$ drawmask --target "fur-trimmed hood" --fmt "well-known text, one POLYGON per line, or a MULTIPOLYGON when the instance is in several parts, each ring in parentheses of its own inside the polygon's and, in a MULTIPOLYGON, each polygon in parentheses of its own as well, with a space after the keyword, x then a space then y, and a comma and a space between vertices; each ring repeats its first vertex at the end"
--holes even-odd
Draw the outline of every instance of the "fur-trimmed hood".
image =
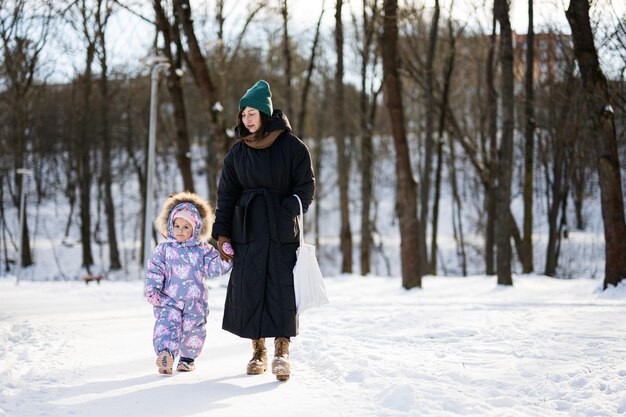
POLYGON ((208 242, 210 237, 211 229, 215 219, 214 211, 212 206, 195 193, 187 192, 180 192, 171 195, 166 199, 160 212, 154 222, 155 229, 166 239, 172 238, 171 231, 173 222, 171 216, 175 208, 180 205, 186 203, 192 204, 196 211, 202 224, 194 230, 194 236, 198 242, 208 242))

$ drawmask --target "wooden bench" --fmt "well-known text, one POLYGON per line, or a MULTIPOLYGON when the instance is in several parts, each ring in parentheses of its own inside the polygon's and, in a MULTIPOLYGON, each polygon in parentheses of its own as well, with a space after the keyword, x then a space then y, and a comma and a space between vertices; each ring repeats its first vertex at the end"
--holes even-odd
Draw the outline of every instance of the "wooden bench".
POLYGON ((103 280, 107 279, 105 275, 100 274, 86 274, 81 277, 85 282, 87 286, 90 282, 95 281, 96 281, 99 285, 101 280, 103 280))

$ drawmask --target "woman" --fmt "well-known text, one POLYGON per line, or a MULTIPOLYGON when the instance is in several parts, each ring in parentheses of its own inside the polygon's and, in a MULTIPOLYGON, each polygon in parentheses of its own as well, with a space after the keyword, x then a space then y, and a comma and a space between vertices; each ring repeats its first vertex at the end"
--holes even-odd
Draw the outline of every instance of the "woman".
POLYGON ((267 354, 265 338, 274 337, 275 351, 271 370, 278 380, 285 381, 290 375, 289 352, 289 338, 298 335, 298 322, 293 283, 293 272, 299 240, 299 233, 296 218, 299 212, 298 196, 305 212, 313 199, 315 184, 309 151, 305 144, 293 134, 288 120, 280 110, 273 110, 270 87, 266 81, 260 80, 247 91, 240 101, 236 132, 239 139, 225 157, 219 184, 216 217, 211 235, 217 240, 222 259, 234 261, 226 296, 223 324, 223 329, 242 337, 252 339, 253 355, 247 366, 248 375, 262 374, 267 369, 267 354), (229 249, 230 244, 234 250, 234 256, 229 249))

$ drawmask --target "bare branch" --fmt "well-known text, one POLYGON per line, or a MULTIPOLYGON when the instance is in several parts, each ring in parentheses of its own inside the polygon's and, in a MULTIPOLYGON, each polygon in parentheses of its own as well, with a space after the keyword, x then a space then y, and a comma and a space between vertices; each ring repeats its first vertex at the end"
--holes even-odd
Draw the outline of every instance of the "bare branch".
POLYGON ((125 4, 118 0, 114 0, 114 3, 118 5, 124 9, 128 11, 135 16, 148 23, 151 25, 156 25, 156 22, 146 17, 140 13, 135 11, 125 4))
POLYGON ((239 49, 244 37, 247 32, 248 27, 259 12, 267 6, 267 2, 264 0, 258 3, 256 7, 250 13, 247 18, 245 23, 240 32, 237 38, 234 48, 231 49, 232 53, 226 53, 227 57, 227 61, 231 61, 233 58, 235 53, 239 49))

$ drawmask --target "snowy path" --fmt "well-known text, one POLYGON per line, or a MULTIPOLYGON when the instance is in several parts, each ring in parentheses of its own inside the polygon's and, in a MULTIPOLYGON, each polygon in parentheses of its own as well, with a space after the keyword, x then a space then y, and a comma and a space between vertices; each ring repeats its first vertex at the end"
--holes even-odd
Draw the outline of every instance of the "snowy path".
POLYGON ((225 289, 211 290, 207 344, 194 372, 166 377, 156 374, 151 343, 152 324, 151 307, 141 298, 142 282, 103 282, 100 286, 77 283, 43 283, 0 281, 0 416, 21 417, 52 416, 271 416, 278 412, 300 416, 607 416, 626 415, 626 286, 603 293, 594 292, 597 282, 589 280, 562 281, 538 277, 518 277, 513 288, 497 288, 494 278, 425 278, 423 290, 403 291, 399 279, 352 277, 326 280, 333 304, 300 317, 301 334, 292 343, 292 379, 279 384, 270 373, 260 376, 245 376, 245 365, 250 355, 250 343, 220 330, 225 289))

